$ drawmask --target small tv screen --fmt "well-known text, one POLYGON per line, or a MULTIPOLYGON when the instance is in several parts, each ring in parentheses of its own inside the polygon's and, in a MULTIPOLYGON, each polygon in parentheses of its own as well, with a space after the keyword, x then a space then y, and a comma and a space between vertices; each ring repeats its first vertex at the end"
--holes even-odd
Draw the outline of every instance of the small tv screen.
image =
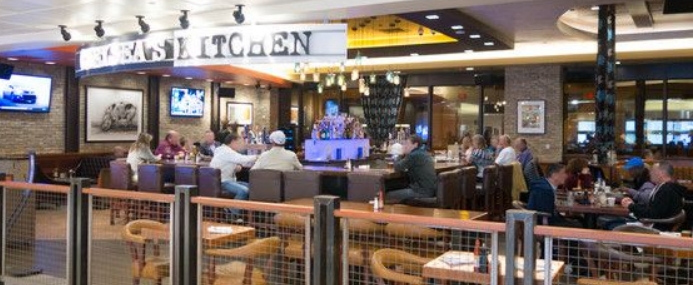
POLYGON ((46 113, 50 111, 51 95, 51 89, 52 79, 49 77, 36 76, 13 74, 10 79, 4 80, 0 80, 0 90, 2 90, 2 96, 0 99, 0 110, 5 111, 34 112, 37 113, 46 113))
POLYGON ((202 117, 204 109, 204 99, 205 93, 203 89, 181 88, 175 87, 171 89, 170 112, 170 116, 189 117, 202 117))

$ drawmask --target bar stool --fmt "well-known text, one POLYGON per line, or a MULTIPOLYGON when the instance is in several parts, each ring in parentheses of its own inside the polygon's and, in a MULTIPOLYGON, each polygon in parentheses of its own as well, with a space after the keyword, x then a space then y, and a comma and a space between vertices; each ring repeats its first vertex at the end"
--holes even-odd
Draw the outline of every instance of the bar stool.
MULTIPOLYGON (((108 185, 111 189, 131 191, 137 189, 132 178, 132 170, 130 164, 124 161, 113 160, 109 162, 109 168, 110 180, 108 185)), ((115 218, 119 218, 122 210, 124 213, 124 219, 126 223, 129 222, 129 217, 132 204, 130 202, 124 199, 111 198, 110 201, 110 224, 115 225, 115 218)))

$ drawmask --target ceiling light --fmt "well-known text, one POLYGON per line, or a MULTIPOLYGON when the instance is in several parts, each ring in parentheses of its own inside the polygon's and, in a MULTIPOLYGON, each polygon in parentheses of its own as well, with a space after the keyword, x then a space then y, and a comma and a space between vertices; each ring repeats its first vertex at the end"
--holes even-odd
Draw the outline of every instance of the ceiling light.
POLYGON ((147 74, 146 73, 142 71, 138 71, 138 72, 135 73, 141 75, 147 74))
POLYGON ((597 5, 593 6, 590 8, 592 11, 598 11, 600 9, 599 6, 595 6, 597 5))
POLYGON ((172 75, 166 74, 164 74, 161 76, 167 78, 171 76, 172 75))
POLYGON ((579 101, 577 100, 572 100, 571 103, 573 105, 578 105, 579 103, 579 101))
POLYGON ((474 69, 474 67, 468 67, 467 66, 466 71, 473 71, 474 69))
POLYGON ((7 60, 10 61, 16 61, 19 59, 12 57, 8 57, 7 60))
POLYGON ((190 77, 185 77, 186 80, 191 80, 194 78, 190 77))
POLYGON ((244 6, 245 5, 240 4, 235 6, 238 9, 233 12, 233 16, 237 24, 242 24, 245 20, 245 15, 244 15, 242 10, 244 6))
POLYGON ((59 25, 60 31, 61 34, 64 41, 70 41, 71 37, 71 34, 66 30, 67 26, 65 25, 59 25))
POLYGON ((138 15, 136 17, 138 20, 138 24, 140 27, 141 32, 144 34, 144 33, 148 33, 150 30, 150 26, 143 20, 144 18, 144 16, 138 15))
POLYGON ((56 63, 52 61, 46 61, 45 64, 50 65, 55 65, 56 63))
POLYGON ((463 30, 457 30, 456 29, 455 34, 460 35, 466 34, 465 33, 465 31, 463 30))
POLYGON ((426 15, 425 18, 429 20, 436 20, 440 18, 438 15, 434 14, 429 14, 431 15, 426 15))
POLYGON ((185 29, 189 28, 190 24, 188 17, 188 14, 189 10, 181 10, 182 14, 179 18, 180 27, 183 29, 185 29))
POLYGON ((478 39, 482 37, 478 34, 471 34, 469 37, 473 39, 478 39))
POLYGON ((419 54, 417 53, 411 53, 410 56, 419 56, 419 54))
POLYGON ((453 25, 455 26, 451 26, 451 29, 456 30, 460 30, 465 28, 461 25, 453 25))
POLYGON ((103 27, 103 20, 96 20, 97 25, 94 28, 95 33, 98 38, 102 38, 105 34, 105 31, 103 27))
POLYGON ((620 65, 622 63, 620 61, 616 61, 615 63, 616 65, 620 65))
POLYGON ((492 42, 485 42, 484 45, 487 46, 494 46, 494 43, 492 42))

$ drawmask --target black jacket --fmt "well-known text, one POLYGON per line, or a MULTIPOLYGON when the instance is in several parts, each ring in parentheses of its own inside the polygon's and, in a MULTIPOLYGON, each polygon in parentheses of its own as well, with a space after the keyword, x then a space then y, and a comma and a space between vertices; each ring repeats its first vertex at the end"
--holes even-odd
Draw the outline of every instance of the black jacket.
MULTIPOLYGON (((634 214, 638 219, 642 218, 659 219, 671 218, 681 212, 683 205, 683 195, 687 190, 685 187, 674 182, 666 182, 666 183, 656 186, 653 192, 653 196, 650 198, 649 203, 643 204, 637 204, 633 203, 629 207, 630 212, 634 214)), ((654 228, 661 230, 671 230, 671 225, 665 225, 655 224, 654 228)))
POLYGON ((396 162, 394 166, 396 171, 402 172, 406 172, 408 176, 410 185, 409 186, 412 190, 428 197, 434 197, 437 189, 437 178, 433 158, 426 151, 424 147, 419 147, 411 152, 403 159, 396 162))

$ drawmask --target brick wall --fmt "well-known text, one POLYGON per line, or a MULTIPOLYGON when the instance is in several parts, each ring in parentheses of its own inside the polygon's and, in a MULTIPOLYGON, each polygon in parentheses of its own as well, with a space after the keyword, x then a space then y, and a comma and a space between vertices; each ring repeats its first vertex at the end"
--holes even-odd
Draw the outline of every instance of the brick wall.
POLYGON ((563 118, 563 85, 562 70, 560 65, 527 65, 523 66, 513 66, 505 68, 505 99, 507 103, 505 110, 505 133, 517 138, 517 101, 525 99, 545 100, 546 112, 546 131, 544 135, 521 134, 528 142, 535 156, 539 158, 540 162, 558 162, 562 160, 563 144, 562 146, 563 128, 562 124, 563 118))
POLYGON ((270 111, 270 92, 276 95, 276 88, 269 91, 263 88, 258 90, 253 86, 243 86, 236 85, 232 86, 222 86, 224 87, 235 88, 235 98, 221 98, 220 107, 220 118, 222 122, 226 120, 227 116, 227 103, 231 102, 238 103, 253 103, 253 124, 259 125, 261 128, 266 126, 266 127, 270 128, 270 120, 271 116, 270 111))
POLYGON ((210 128, 211 108, 211 84, 205 81, 199 80, 184 80, 177 78, 162 78, 160 84, 160 126, 159 124, 160 139, 164 139, 166 133, 170 130, 176 130, 191 143, 201 140, 204 132, 210 128), (177 87, 201 89, 205 89, 205 108, 202 118, 170 117, 170 92, 172 87, 177 87))
POLYGON ((0 112, 0 133, 4 141, 0 145, 0 155, 15 154, 22 154, 29 150, 35 150, 40 153, 59 153, 64 151, 64 137, 65 133, 64 108, 65 69, 61 66, 12 62, 2 62, 14 65, 14 74, 48 76, 52 77, 52 94, 50 112, 46 113, 0 112))

